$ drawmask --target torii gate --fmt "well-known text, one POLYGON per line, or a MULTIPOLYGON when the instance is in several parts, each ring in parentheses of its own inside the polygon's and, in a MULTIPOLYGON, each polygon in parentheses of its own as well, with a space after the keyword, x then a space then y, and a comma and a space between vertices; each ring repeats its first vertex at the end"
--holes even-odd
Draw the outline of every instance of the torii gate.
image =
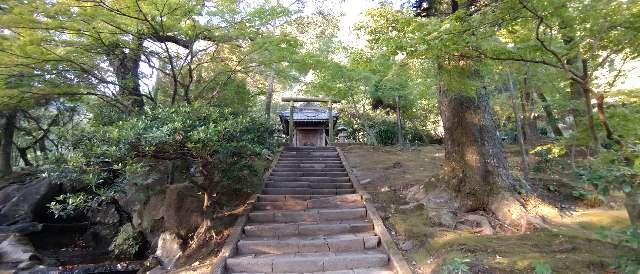
POLYGON ((294 142, 295 129, 294 118, 294 111, 295 109, 294 102, 312 102, 327 103, 328 109, 328 114, 327 118, 328 126, 328 139, 327 143, 330 145, 334 144, 334 126, 333 107, 333 103, 338 101, 332 99, 326 98, 297 97, 283 97, 281 102, 290 102, 288 125, 288 130, 289 134, 288 138, 288 142, 291 146, 294 142))

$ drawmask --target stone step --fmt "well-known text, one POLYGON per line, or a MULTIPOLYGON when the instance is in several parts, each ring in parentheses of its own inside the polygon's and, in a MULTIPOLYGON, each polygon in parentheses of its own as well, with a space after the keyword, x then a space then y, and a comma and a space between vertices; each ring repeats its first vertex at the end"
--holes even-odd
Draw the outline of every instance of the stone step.
POLYGON ((300 210, 318 208, 353 208, 362 207, 363 203, 360 194, 349 194, 347 195, 341 195, 318 199, 302 200, 288 200, 266 202, 264 201, 258 201, 255 205, 255 210, 300 210))
POLYGON ((352 188, 352 183, 321 183, 299 182, 276 182, 268 181, 265 185, 266 188, 304 188, 327 189, 331 188, 342 189, 348 189, 352 188))
POLYGON ((270 174, 271 176, 286 177, 339 177, 348 177, 348 173, 346 172, 281 172, 275 171, 270 174))
MULTIPOLYGON (((351 270, 328 271, 317 272, 295 273, 286 273, 289 274, 394 274, 395 272, 386 268, 359 268, 351 270)), ((231 274, 268 274, 266 273, 255 273, 237 272, 229 273, 231 274)))
POLYGON ((280 156, 279 160, 282 161, 295 161, 299 160, 310 161, 340 161, 340 158, 335 156, 280 156))
POLYGON ((369 233, 349 234, 343 234, 326 236, 288 237, 283 237, 278 239, 249 237, 240 240, 237 245, 238 254, 280 254, 303 253, 328 252, 338 252, 361 251, 367 249, 377 249, 380 238, 372 232, 369 233))
POLYGON ((388 256, 383 251, 375 249, 354 252, 326 253, 305 253, 274 255, 270 254, 251 254, 238 256, 227 259, 226 264, 228 272, 262 273, 298 273, 347 270, 362 268, 372 268, 383 267, 388 264, 388 256))
MULTIPOLYGON (((264 188, 262 194, 271 195, 336 195, 351 194, 355 193, 355 189, 339 188, 274 188, 268 187, 264 188)), ((323 185, 322 183, 317 185, 323 185)), ((330 183, 326 185, 331 185, 330 183)), ((266 184, 269 185, 269 183, 266 184)))
POLYGON ((366 210, 363 206, 359 208, 333 209, 309 209, 302 211, 283 210, 281 211, 272 210, 264 211, 254 211, 249 213, 249 221, 255 223, 300 223, 304 222, 311 223, 317 223, 325 221, 332 221, 349 220, 365 218, 366 216, 366 210))
POLYGON ((300 182, 323 183, 349 183, 350 181, 349 177, 291 177, 273 176, 269 176, 267 181, 282 182, 300 182))
POLYGON ((332 161, 326 160, 316 160, 298 159, 294 160, 288 159, 280 159, 277 164, 294 164, 313 165, 320 164, 325 165, 329 164, 330 165, 342 165, 342 162, 338 160, 330 160, 332 161))
POLYGON ((336 168, 305 168, 295 167, 289 168, 277 167, 273 169, 273 172, 320 172, 324 173, 329 172, 346 172, 346 170, 344 167, 336 168))
POLYGON ((280 168, 337 168, 344 169, 344 167, 342 163, 332 164, 327 164, 321 163, 323 164, 304 164, 296 163, 286 164, 278 163, 275 168, 277 169, 280 168))
POLYGON ((286 151, 281 154, 283 156, 339 156, 339 154, 335 151, 286 151))
POLYGON ((296 200, 301 200, 306 201, 312 199, 331 197, 335 195, 275 195, 261 194, 259 195, 258 196, 258 201, 267 202, 287 201, 296 200))
POLYGON ((275 238, 291 236, 320 236, 340 234, 351 233, 360 233, 373 231, 373 224, 365 220, 356 219, 356 220, 331 221, 316 223, 290 223, 286 224, 276 223, 253 223, 247 224, 244 228, 244 234, 249 237, 273 237, 275 238))
POLYGON ((336 151, 336 148, 334 147, 287 147, 283 150, 286 151, 336 151))

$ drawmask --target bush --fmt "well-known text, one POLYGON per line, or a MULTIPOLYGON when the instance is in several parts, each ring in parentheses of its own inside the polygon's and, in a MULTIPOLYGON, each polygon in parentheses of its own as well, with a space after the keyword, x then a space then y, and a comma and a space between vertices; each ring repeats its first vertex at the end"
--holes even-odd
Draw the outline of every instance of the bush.
POLYGON ((442 267, 442 273, 445 274, 463 274, 470 273, 469 266, 466 264, 470 261, 468 259, 454 258, 447 260, 443 266, 442 267))
POLYGON ((127 182, 126 174, 134 170, 142 159, 176 160, 195 163, 193 172, 207 175, 206 185, 200 187, 207 189, 212 196, 221 191, 251 192, 256 190, 262 174, 261 165, 256 165, 258 159, 263 159, 273 153, 277 145, 274 125, 258 114, 242 114, 201 105, 192 105, 181 107, 155 109, 144 115, 131 117, 127 120, 102 124, 98 121, 91 121, 85 126, 66 135, 65 144, 68 152, 58 158, 57 166, 52 167, 50 175, 57 177, 68 185, 74 185, 75 192, 84 193, 81 200, 70 196, 60 197, 50 208, 60 214, 70 214, 69 211, 78 210, 96 203, 108 196, 113 196, 122 191, 127 182))
POLYGON ((124 258, 133 258, 140 249, 142 245, 142 238, 140 234, 136 231, 135 231, 130 223, 127 223, 120 228, 118 235, 114 238, 109 250, 113 252, 116 256, 124 258))
POLYGON ((382 120, 384 121, 379 121, 375 123, 375 132, 376 140, 379 145, 392 145, 397 143, 397 126, 394 122, 390 121, 386 121, 382 120))

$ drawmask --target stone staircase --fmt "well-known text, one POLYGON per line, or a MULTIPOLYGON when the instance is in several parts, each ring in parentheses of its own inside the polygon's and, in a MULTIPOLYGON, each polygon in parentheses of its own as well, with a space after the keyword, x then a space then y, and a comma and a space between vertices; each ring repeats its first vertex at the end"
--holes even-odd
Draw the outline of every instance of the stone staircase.
POLYGON ((283 151, 277 164, 268 177, 263 191, 249 216, 241 238, 237 244, 237 255, 226 260, 226 269, 228 273, 319 273, 350 274, 360 273, 377 274, 392 274, 387 253, 380 246, 380 237, 374 233, 373 224, 367 219, 367 212, 361 197, 355 191, 336 149, 332 147, 289 147, 283 151))

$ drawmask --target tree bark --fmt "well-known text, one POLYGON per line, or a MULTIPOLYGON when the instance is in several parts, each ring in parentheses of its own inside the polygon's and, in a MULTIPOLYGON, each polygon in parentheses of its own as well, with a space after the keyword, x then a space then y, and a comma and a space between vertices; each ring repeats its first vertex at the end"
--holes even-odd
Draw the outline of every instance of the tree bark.
POLYGON ((593 116, 593 111, 591 103, 591 96, 590 89, 584 84, 580 86, 583 93, 584 105, 585 105, 586 113, 587 124, 589 132, 594 148, 598 149, 600 145, 599 139, 596 131, 593 116))
POLYGON ((522 128, 524 132, 523 139, 528 143, 538 142, 539 138, 537 127, 533 114, 534 101, 531 93, 528 76, 526 73, 523 82, 523 87, 520 94, 520 100, 522 112, 522 128))
POLYGON ((2 135, 0 141, 0 177, 8 175, 12 173, 12 166, 11 162, 12 158, 13 141, 17 119, 17 115, 15 111, 4 113, 2 128, 2 135))
POLYGON ((615 137, 614 133, 609 124, 606 116, 604 102, 604 95, 602 94, 595 94, 596 96, 596 110, 600 121, 606 133, 606 138, 609 140, 614 142, 619 145, 623 145, 622 144, 621 140, 615 137))
POLYGON ((29 160, 28 153, 28 149, 30 148, 26 148, 16 147, 17 150, 19 154, 19 156, 25 166, 32 167, 33 165, 33 163, 29 160))
POLYGON ((526 213, 522 207, 505 208, 498 204, 508 201, 516 201, 514 193, 515 183, 509 172, 506 157, 498 135, 493 112, 490 107, 488 96, 481 92, 472 97, 462 92, 449 91, 445 88, 441 88, 438 95, 441 115, 444 128, 444 138, 445 156, 442 173, 448 186, 456 195, 460 203, 460 210, 466 212, 480 210, 490 210, 508 221, 514 216, 521 216, 526 213), (507 200, 503 197, 512 197, 507 200))
POLYGON ((272 103, 274 91, 275 73, 275 64, 272 68, 269 80, 266 97, 265 98, 265 114, 268 119, 271 115, 272 103))
MULTIPOLYGON (((520 149, 521 155, 521 169, 525 183, 528 184, 529 182, 529 171, 528 158, 527 156, 528 152, 525 144, 523 131, 523 127, 521 117, 514 97, 516 91, 513 85, 513 81, 510 72, 508 75, 509 87, 511 92, 510 97, 512 108, 514 114, 517 131, 518 137, 518 141, 520 149)), ((522 118, 526 115, 523 113, 522 118)))
POLYGON ((118 94, 125 100, 129 112, 139 112, 143 111, 145 105, 139 82, 139 69, 142 58, 143 44, 144 40, 140 40, 136 43, 135 48, 131 48, 127 51, 121 49, 117 51, 117 55, 111 56, 109 63, 113 69, 118 85, 118 94))
POLYGON ((398 144, 403 146, 404 142, 402 127, 402 121, 401 112, 399 104, 399 96, 396 96, 395 100, 396 102, 396 108, 397 128, 397 134, 398 144))
POLYGON ((541 102, 543 110, 545 113, 547 125, 550 127, 553 133, 556 137, 562 137, 563 133, 559 127, 558 124, 557 120, 546 97, 542 91, 538 90, 535 92, 538 98, 541 102))

